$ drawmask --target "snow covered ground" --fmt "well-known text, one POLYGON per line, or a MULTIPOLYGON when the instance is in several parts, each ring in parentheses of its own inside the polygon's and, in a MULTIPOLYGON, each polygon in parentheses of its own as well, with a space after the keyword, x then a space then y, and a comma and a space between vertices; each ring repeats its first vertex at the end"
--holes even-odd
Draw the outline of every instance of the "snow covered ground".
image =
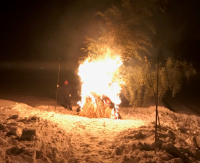
MULTIPOLYGON (((13 103, 9 105, 0 107, 0 162, 13 163, 87 163, 177 163, 185 162, 192 163, 200 162, 200 116, 181 114, 175 113, 163 107, 159 107, 160 126, 158 133, 156 153, 154 148, 155 144, 154 141, 155 111, 155 107, 143 108, 121 107, 120 111, 122 118, 121 120, 115 120, 103 118, 99 119, 92 119, 84 117, 80 117, 75 111, 69 111, 60 106, 44 105, 33 107, 23 103, 13 103)), ((75 110, 76 106, 72 108, 75 110)))
MULTIPOLYGON (((163 106, 159 106, 159 114, 161 127, 158 131, 157 146, 156 155, 154 148, 155 105, 152 103, 144 108, 121 107, 119 111, 122 116, 123 120, 99 119, 92 119, 78 116, 76 111, 69 111, 58 105, 55 101, 57 77, 57 71, 47 73, 43 72, 39 73, 27 71, 28 72, 8 71, 6 70, 0 84, 0 122, 0 163, 27 163, 31 162, 38 163, 115 163, 178 163, 185 162, 193 163, 200 162, 200 118, 197 113, 200 107, 198 94, 200 90, 196 88, 185 90, 186 93, 181 93, 175 101, 168 99, 169 108, 175 111, 173 112, 163 106), (186 99, 181 99, 183 95, 186 99)), ((72 95, 73 110, 77 108, 76 104, 77 98, 72 95)))

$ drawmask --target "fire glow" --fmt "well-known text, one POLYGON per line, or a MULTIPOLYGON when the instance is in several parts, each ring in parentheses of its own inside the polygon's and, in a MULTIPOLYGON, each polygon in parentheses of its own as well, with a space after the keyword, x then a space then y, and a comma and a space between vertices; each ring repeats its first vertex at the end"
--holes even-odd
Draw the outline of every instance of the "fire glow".
POLYGON ((81 96, 81 101, 78 102, 81 108, 81 110, 84 109, 84 105, 87 101, 88 97, 92 100, 91 101, 95 108, 97 108, 96 101, 96 95, 102 99, 105 95, 107 97, 114 103, 114 107, 112 111, 114 115, 114 109, 117 109, 117 107, 121 102, 119 96, 121 89, 120 85, 121 81, 118 71, 119 67, 122 65, 122 61, 120 57, 118 56, 112 56, 109 54, 107 54, 103 57, 98 59, 94 59, 88 58, 84 61, 84 63, 79 66, 79 70, 78 74, 81 78, 82 85, 81 96))

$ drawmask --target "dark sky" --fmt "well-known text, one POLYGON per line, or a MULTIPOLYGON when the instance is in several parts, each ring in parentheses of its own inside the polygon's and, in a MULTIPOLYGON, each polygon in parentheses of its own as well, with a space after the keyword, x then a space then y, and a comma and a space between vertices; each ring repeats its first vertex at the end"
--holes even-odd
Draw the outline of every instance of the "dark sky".
MULTIPOLYGON (((97 24, 93 15, 98 10, 103 11, 112 5, 119 4, 120 0, 28 0, 17 0, 13 1, 5 0, 1 4, 1 13, 0 20, 1 18, 0 37, 0 60, 3 61, 49 61, 66 60, 76 60, 82 53, 80 49, 82 47, 85 36, 94 37, 97 33, 97 24)), ((199 49, 200 45, 200 14, 199 10, 200 6, 199 0, 170 0, 165 14, 157 17, 157 28, 158 26, 157 36, 155 39, 155 45, 162 49, 165 54, 169 53, 193 61, 197 61, 200 51, 199 49)))
POLYGON ((112 4, 116 4, 111 1, 102 0, 43 0, 25 1, 18 0, 14 1, 5 1, 1 6, 1 60, 44 60, 49 59, 55 60, 59 58, 64 59, 70 59, 72 55, 76 56, 80 55, 80 49, 84 40, 85 36, 90 36, 94 34, 95 29, 97 25, 94 21, 94 13, 99 10, 103 11, 112 4))
POLYGON ((199 48, 200 44, 200 9, 199 11, 200 5, 200 1, 196 0, 169 0, 168 6, 165 14, 158 16, 157 23, 157 36, 155 37, 158 47, 162 48, 164 54, 168 55, 170 54, 175 57, 179 59, 185 59, 193 62, 200 61, 200 52, 199 48))

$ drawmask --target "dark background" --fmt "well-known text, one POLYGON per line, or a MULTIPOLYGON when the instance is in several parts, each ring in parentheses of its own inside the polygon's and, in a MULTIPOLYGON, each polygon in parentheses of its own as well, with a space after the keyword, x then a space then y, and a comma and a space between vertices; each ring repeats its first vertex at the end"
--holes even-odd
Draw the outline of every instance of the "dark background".
MULTIPOLYGON (((98 24, 93 14, 97 11, 104 11, 112 5, 118 5, 122 2, 119 0, 44 0, 34 0, 27 1, 23 0, 7 1, 3 0, 0 6, 0 19, 1 23, 0 28, 0 92, 0 98, 14 99, 14 95, 27 95, 44 96, 55 100, 56 85, 58 78, 58 67, 61 65, 59 85, 63 84, 63 80, 67 78, 74 88, 74 92, 80 89, 79 84, 79 79, 77 75, 78 61, 78 57, 84 56, 84 52, 80 50, 84 46, 83 42, 86 36, 91 37, 97 36, 98 24)), ((159 49, 163 55, 168 55, 175 58, 192 62, 197 70, 197 75, 190 80, 190 85, 184 83, 182 91, 177 96, 186 99, 196 100, 192 102, 196 107, 198 103, 200 87, 199 88, 200 52, 200 10, 200 1, 196 0, 169 0, 165 14, 156 15, 155 20, 157 29, 157 33, 154 39, 155 47, 159 49)), ((171 100, 170 97, 166 98, 171 100)))

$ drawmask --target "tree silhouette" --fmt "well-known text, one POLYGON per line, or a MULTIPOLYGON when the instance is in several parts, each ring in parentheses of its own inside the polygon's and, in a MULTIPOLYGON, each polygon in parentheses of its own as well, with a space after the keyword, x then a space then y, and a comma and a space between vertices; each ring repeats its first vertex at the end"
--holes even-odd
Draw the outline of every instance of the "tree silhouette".
POLYGON ((121 67, 120 71, 125 84, 122 85, 125 95, 132 106, 142 106, 149 97, 155 97, 157 76, 157 61, 160 57, 159 68, 158 100, 161 100, 164 96, 167 90, 171 90, 173 97, 180 90, 183 78, 189 78, 196 73, 196 72, 192 64, 185 61, 181 61, 173 59, 170 57, 163 58, 158 52, 155 52, 155 48, 153 44, 153 38, 156 34, 153 18, 155 14, 162 14, 164 11, 167 3, 166 0, 145 0, 141 1, 137 0, 122 0, 122 5, 118 7, 116 5, 109 8, 104 12, 97 12, 95 16, 100 16, 99 30, 100 36, 98 39, 88 38, 85 39, 86 48, 84 49, 91 58, 98 58, 106 54, 108 48, 110 50, 112 55, 120 55, 124 61, 124 65, 121 67))

